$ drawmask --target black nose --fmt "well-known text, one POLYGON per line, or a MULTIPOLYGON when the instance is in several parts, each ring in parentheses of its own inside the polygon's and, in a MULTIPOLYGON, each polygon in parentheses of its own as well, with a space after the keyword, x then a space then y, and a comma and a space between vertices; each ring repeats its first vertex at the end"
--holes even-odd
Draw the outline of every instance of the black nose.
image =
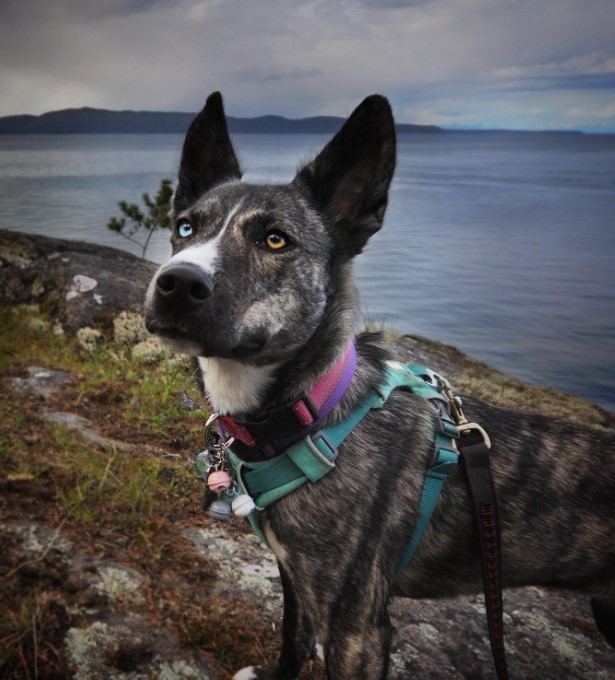
POLYGON ((211 294, 214 287, 214 278, 198 266, 187 263, 180 263, 169 268, 159 275, 156 282, 157 295, 166 302, 176 305, 187 305, 194 306, 202 304, 211 294))

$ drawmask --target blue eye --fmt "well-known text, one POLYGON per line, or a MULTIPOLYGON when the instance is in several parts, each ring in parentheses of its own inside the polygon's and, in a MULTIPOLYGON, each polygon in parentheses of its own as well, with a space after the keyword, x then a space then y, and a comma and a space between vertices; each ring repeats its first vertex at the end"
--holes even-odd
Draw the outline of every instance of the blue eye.
POLYGON ((185 238, 190 237, 193 233, 193 228, 191 224, 187 221, 181 221, 177 227, 177 232, 180 237, 185 238))

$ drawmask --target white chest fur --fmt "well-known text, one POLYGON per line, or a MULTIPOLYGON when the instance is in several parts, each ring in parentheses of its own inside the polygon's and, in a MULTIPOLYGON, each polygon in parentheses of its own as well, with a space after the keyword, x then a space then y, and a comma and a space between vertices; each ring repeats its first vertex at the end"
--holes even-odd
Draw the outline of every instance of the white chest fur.
POLYGON ((206 393, 213 411, 222 415, 233 415, 257 410, 267 389, 272 383, 276 365, 271 365, 259 367, 247 365, 231 359, 213 358, 206 358, 200 357, 198 361, 202 371, 206 393))

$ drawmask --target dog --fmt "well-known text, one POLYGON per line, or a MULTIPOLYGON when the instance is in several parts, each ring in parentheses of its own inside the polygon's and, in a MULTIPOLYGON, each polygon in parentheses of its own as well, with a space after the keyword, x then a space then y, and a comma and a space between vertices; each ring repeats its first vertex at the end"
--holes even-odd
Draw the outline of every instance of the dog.
MULTIPOLYGON (((221 95, 214 92, 190 126, 185 139, 173 207, 172 258, 158 270, 146 293, 146 326, 172 350, 193 356, 212 411, 243 423, 266 423, 304 395, 342 358, 352 340, 356 348, 356 367, 342 396, 318 427, 334 424, 348 416, 383 379, 390 353, 379 333, 358 332, 358 303, 352 276, 353 260, 382 225, 396 162, 395 122, 387 99, 376 94, 365 99, 315 158, 302 166, 288 185, 246 184, 228 132, 221 95)), ((395 389, 382 406, 369 412, 343 442, 331 471, 316 482, 304 484, 258 513, 263 534, 278 560, 284 595, 283 643, 276 664, 243 669, 234 676, 237 680, 293 679, 321 645, 328 677, 335 680, 381 679, 387 677, 391 631, 387 609, 388 597, 432 598, 481 591, 481 570, 477 536, 468 490, 458 469, 449 475, 428 528, 409 566, 396 576, 396 566, 419 518, 419 500, 426 470, 433 455, 436 413, 429 401, 404 389, 395 389)), ((531 414, 500 409, 464 396, 465 415, 485 428, 491 438, 490 461, 500 509, 502 582, 507 587, 534 584, 587 592, 598 628, 615 648, 615 434, 531 414)), ((243 443, 236 452, 241 461, 257 461, 280 453, 243 443)))

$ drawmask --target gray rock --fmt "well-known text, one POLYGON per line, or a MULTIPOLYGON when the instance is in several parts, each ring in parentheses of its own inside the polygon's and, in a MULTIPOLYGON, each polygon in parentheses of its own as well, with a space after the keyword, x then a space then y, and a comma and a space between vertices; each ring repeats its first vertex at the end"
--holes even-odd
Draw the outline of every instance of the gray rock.
POLYGON ((0 304, 39 304, 52 320, 61 322, 66 329, 74 331, 117 315, 123 311, 141 311, 146 289, 158 265, 117 249, 94 244, 0 230, 0 304))
POLYGON ((64 371, 53 370, 38 366, 31 366, 27 368, 28 377, 15 377, 10 380, 13 389, 19 392, 25 392, 37 396, 47 398, 69 383, 71 379, 70 375, 64 371))
MULTIPOLYGON (((95 558, 80 551, 61 531, 36 522, 0 522, 0 543, 12 545, 17 552, 20 573, 25 576, 43 578, 54 573, 72 597, 71 604, 58 600, 57 606, 66 610, 67 629, 64 638, 71 676, 77 680, 220 680, 207 656, 181 646, 167 630, 148 619, 147 608, 140 591, 141 585, 147 577, 135 570, 111 561, 95 558)), ((50 597, 58 598, 60 594, 50 588, 50 597)))
MULTIPOLYGON (((510 677, 521 680, 615 680, 615 654, 595 627, 587 597, 574 593, 529 587, 505 591, 504 597, 506 645, 510 677)), ((438 600, 415 600, 395 598, 389 609, 394 632, 389 680, 441 680, 488 679, 496 677, 489 644, 483 596, 479 594, 438 600)), ((261 609, 264 628, 269 620, 277 626, 282 616, 282 595, 274 556, 255 536, 228 531, 228 525, 205 519, 201 528, 183 532, 215 567, 218 579, 215 589, 221 594, 250 601, 261 609)), ((317 663, 302 678, 323 678, 321 663, 317 663)))

